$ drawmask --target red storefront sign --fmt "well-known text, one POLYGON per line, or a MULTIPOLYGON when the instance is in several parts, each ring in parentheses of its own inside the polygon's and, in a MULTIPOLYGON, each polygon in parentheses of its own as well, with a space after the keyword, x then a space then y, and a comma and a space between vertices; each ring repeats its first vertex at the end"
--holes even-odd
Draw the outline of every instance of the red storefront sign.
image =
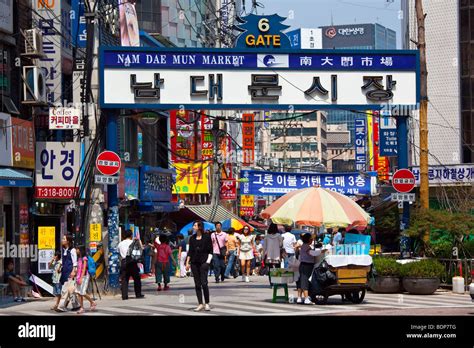
POLYGON ((11 118, 12 130, 12 136, 13 166, 15 167, 33 169, 35 168, 35 143, 33 122, 13 117, 11 118))
POLYGON ((213 137, 212 132, 213 124, 213 120, 201 113, 201 159, 205 161, 213 159, 213 137))
POLYGON ((377 171, 379 180, 384 181, 389 180, 389 171, 390 171, 388 158, 379 155, 379 124, 380 120, 378 111, 374 111, 373 116, 373 140, 374 162, 375 171, 377 171))
POLYGON ((196 138, 195 134, 197 129, 196 122, 196 114, 193 112, 174 110, 170 111, 170 129, 172 133, 171 141, 172 161, 176 163, 185 163, 190 161, 190 159, 194 160, 196 153, 196 138))
POLYGON ((246 216, 251 217, 255 215, 255 208, 253 207, 241 207, 240 210, 240 215, 242 216, 246 216))
POLYGON ((243 145, 242 143, 243 159, 243 166, 252 166, 254 163, 255 136, 254 119, 254 114, 243 114, 242 119, 243 120, 242 127, 242 137, 243 145))
POLYGON ((220 199, 223 200, 236 200, 237 196, 236 191, 236 180, 234 179, 232 180, 223 180, 221 181, 220 194, 220 199))

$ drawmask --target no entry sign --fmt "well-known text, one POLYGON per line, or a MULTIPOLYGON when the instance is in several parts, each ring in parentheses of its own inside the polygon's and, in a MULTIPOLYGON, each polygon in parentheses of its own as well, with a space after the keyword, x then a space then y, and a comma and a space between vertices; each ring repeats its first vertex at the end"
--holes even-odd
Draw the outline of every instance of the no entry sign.
POLYGON ((415 186, 415 177, 413 173, 409 170, 407 169, 400 169, 394 173, 392 180, 392 185, 396 191, 403 193, 407 193, 411 191, 415 186))
POLYGON ((96 167, 99 172, 104 175, 113 175, 117 174, 120 170, 121 166, 121 160, 118 154, 114 152, 110 151, 103 151, 98 155, 96 162, 96 167))

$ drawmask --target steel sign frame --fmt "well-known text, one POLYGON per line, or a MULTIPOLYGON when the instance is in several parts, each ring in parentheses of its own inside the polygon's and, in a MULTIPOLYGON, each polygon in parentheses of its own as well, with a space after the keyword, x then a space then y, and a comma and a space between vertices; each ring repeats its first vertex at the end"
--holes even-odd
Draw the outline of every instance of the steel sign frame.
POLYGON ((418 50, 330 50, 326 49, 318 50, 281 50, 269 49, 252 51, 240 49, 227 48, 223 49, 197 48, 161 48, 157 49, 144 47, 101 47, 99 51, 100 97, 100 107, 108 109, 134 109, 141 108, 148 109, 152 108, 165 110, 182 108, 193 109, 204 109, 223 110, 228 109, 255 110, 259 109, 274 110, 286 110, 291 107, 297 110, 305 110, 309 108, 328 109, 378 110, 390 105, 390 101, 386 103, 348 104, 323 103, 313 104, 287 104, 265 103, 258 102, 249 104, 219 103, 207 103, 169 104, 156 102, 150 103, 137 102, 133 103, 109 103, 105 101, 105 69, 115 70, 120 69, 148 70, 155 68, 158 73, 162 70, 186 70, 207 71, 211 70, 257 72, 278 74, 285 71, 294 72, 298 71, 329 72, 347 73, 364 71, 389 73, 411 72, 416 74, 416 104, 405 104, 396 106, 416 107, 420 100, 420 76, 419 54, 418 50), (168 64, 164 66, 157 66, 153 67, 146 64, 140 64, 136 66, 121 66, 112 64, 110 56, 114 54, 132 54, 141 55, 148 54, 169 56, 173 53, 179 54, 212 55, 233 55, 238 54, 247 57, 266 55, 287 55, 289 60, 288 67, 257 67, 254 58, 248 64, 237 67, 233 66, 188 66, 168 64), (387 55, 406 58, 411 62, 406 68, 374 67, 370 69, 358 67, 334 67, 304 68, 290 68, 291 64, 299 55, 318 57, 325 55, 337 57, 348 55, 358 55, 370 57, 379 57, 387 55))

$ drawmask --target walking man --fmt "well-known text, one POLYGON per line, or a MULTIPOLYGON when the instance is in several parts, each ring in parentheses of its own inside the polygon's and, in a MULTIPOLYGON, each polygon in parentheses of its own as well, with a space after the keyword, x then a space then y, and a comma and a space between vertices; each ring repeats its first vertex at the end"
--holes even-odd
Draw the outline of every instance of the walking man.
POLYGON ((285 234, 284 232, 282 236, 283 238, 283 248, 284 246, 286 256, 284 258, 284 268, 288 268, 289 258, 296 255, 295 254, 296 239, 294 235, 294 234, 291 233, 292 227, 286 224, 285 229, 285 234))
POLYGON ((235 229, 231 227, 228 231, 227 234, 227 245, 226 243, 227 251, 227 265, 225 270, 224 277, 226 279, 230 279, 230 278, 231 271, 235 279, 237 276, 235 269, 235 262, 237 254, 237 240, 234 234, 235 233, 235 229))
POLYGON ((216 232, 212 233, 211 237, 213 248, 213 267, 216 283, 218 283, 225 280, 225 266, 226 246, 228 239, 228 237, 226 233, 222 231, 222 225, 219 221, 215 223, 216 228, 216 232))
POLYGON ((141 292, 141 281, 139 272, 138 263, 132 257, 132 251, 133 247, 132 243, 139 243, 141 248, 141 242, 138 238, 135 242, 132 239, 133 234, 131 230, 127 230, 124 234, 124 239, 119 243, 118 248, 121 258, 121 270, 120 274, 121 284, 122 300, 128 300, 128 287, 130 275, 134 281, 134 287, 136 298, 143 298, 144 296, 141 292))

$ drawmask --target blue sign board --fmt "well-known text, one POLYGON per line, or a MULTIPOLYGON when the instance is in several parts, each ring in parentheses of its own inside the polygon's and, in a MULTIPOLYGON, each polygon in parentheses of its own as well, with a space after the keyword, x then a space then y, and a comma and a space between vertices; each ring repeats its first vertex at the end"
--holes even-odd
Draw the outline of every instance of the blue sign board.
POLYGON ((241 24, 237 25, 237 30, 243 31, 237 38, 235 46, 237 48, 251 49, 268 48, 291 48, 288 37, 282 31, 290 27, 282 23, 286 18, 280 16, 276 14, 267 16, 251 14, 241 18, 241 24))
POLYGON ((397 129, 396 122, 395 118, 391 117, 383 117, 381 112, 379 127, 379 148, 380 156, 398 156, 398 148, 397 129))
POLYGON ((101 48, 101 56, 102 68, 119 68, 134 69, 138 68, 155 69, 222 69, 241 70, 256 69, 291 70, 328 71, 411 71, 417 71, 418 56, 416 51, 404 51, 400 50, 384 51, 344 50, 295 50, 259 52, 240 51, 232 49, 184 49, 174 48, 170 49, 160 48, 159 50, 147 48, 112 48, 101 48), (270 61, 271 57, 281 61, 270 61))
POLYGON ((72 24, 72 43, 74 47, 81 48, 86 48, 87 40, 87 28, 85 16, 85 7, 84 0, 72 0, 72 12, 71 16, 72 24))
POLYGON ((301 47, 301 29, 295 29, 297 30, 290 31, 286 33, 290 41, 290 44, 293 49, 300 49, 301 47))
POLYGON ((318 186, 332 190, 345 195, 370 195, 375 192, 376 176, 377 172, 369 172, 367 176, 363 176, 358 173, 346 173, 328 174, 324 173, 320 174, 312 173, 292 173, 272 172, 248 170, 243 170, 240 175, 241 179, 246 179, 241 185, 241 194, 250 195, 273 195, 280 196, 295 190, 309 187, 318 186))
POLYGON ((125 195, 130 199, 131 198, 137 198, 138 200, 139 192, 139 170, 135 168, 131 168, 127 167, 125 169, 125 183, 124 187, 125 191, 125 195))
POLYGON ((355 119, 355 160, 356 170, 361 171, 365 171, 367 167, 366 149, 367 135, 367 120, 365 115, 358 115, 355 119))
POLYGON ((172 185, 174 184, 173 177, 173 170, 147 166, 140 166, 140 188, 139 193, 140 197, 140 201, 167 202, 171 201, 172 197, 172 185))
POLYGON ((344 243, 345 245, 349 244, 353 244, 360 245, 360 254, 364 254, 369 255, 370 249, 371 236, 369 235, 362 235, 358 234, 346 233, 344 239, 344 243))

